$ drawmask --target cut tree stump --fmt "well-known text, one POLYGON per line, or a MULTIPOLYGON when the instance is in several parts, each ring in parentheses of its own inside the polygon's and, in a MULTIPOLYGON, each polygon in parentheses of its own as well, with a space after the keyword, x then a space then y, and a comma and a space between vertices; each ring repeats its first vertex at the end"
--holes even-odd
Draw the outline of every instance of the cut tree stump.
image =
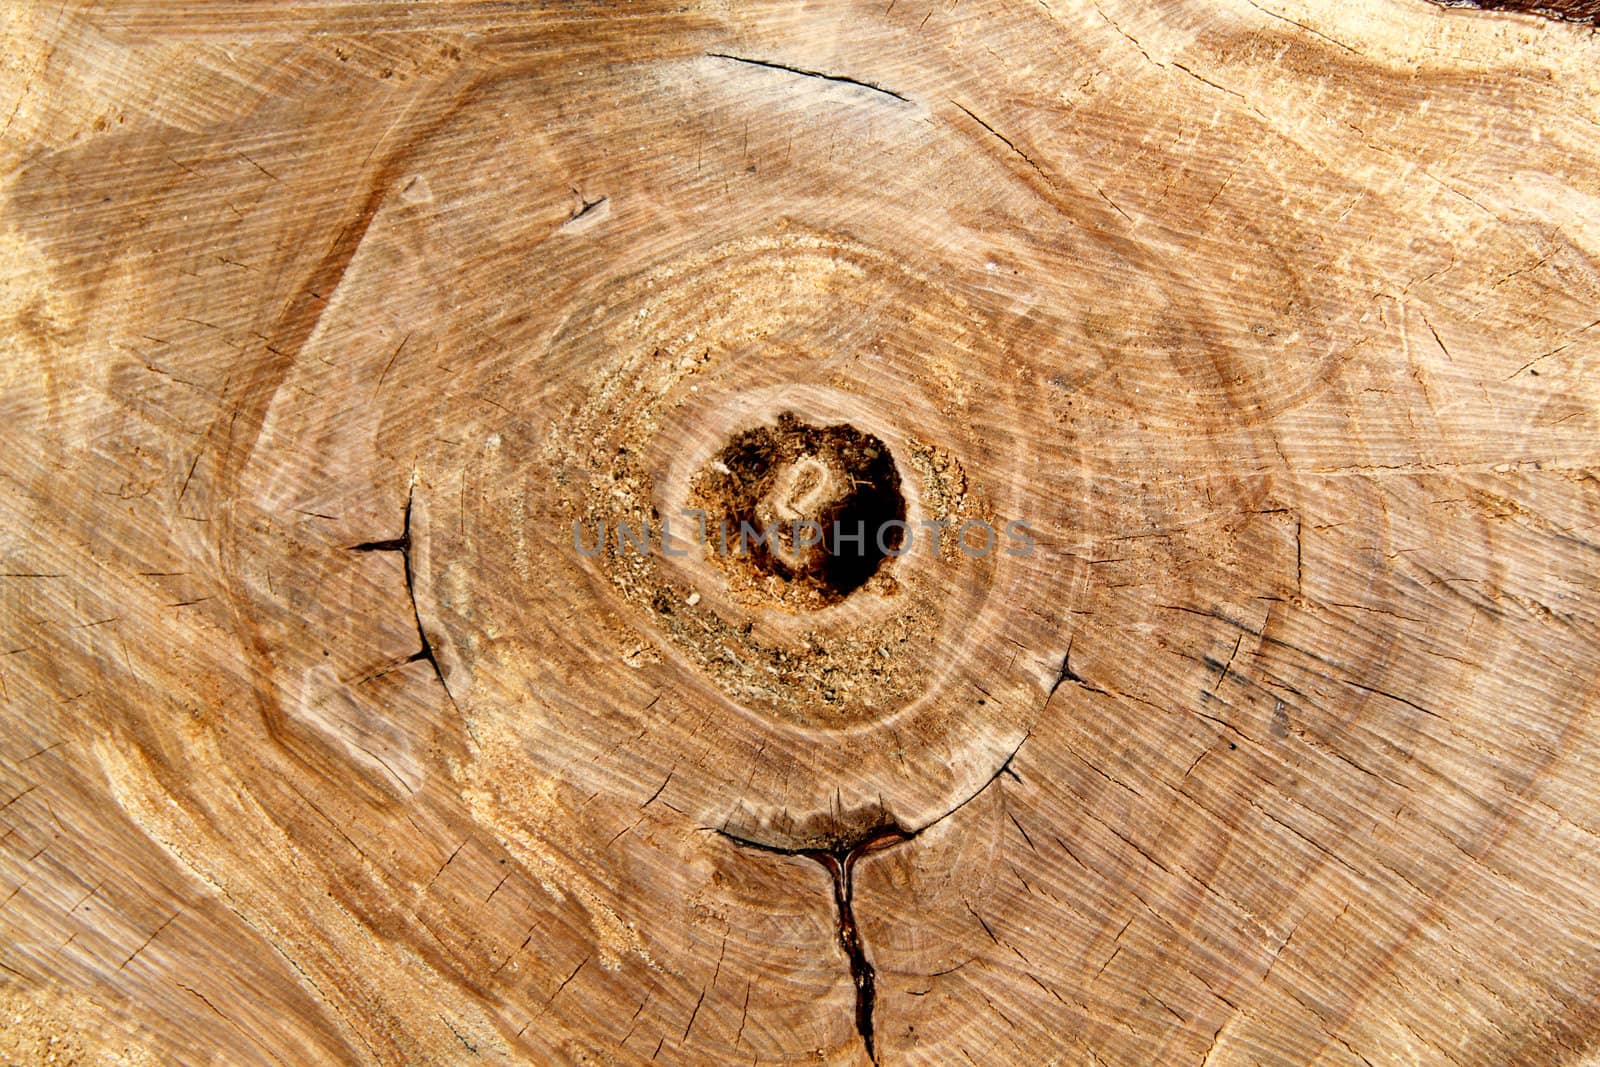
POLYGON ((1600 1063, 1600 41, 1589 24, 1396 0, 787 4, 17 2, 5 8, 0 443, 0 1061, 101 1063, 1574 1064, 1600 1063))

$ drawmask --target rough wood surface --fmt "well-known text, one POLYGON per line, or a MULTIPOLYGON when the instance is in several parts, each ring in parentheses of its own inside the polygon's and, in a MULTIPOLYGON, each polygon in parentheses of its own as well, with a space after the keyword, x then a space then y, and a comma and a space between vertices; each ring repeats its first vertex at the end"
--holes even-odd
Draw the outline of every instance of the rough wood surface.
POLYGON ((1444 5, 1530 13, 1575 22, 1600 23, 1600 0, 1434 0, 1444 5))
POLYGON ((697 4, 19 2, 5 5, 0 475, 0 1059, 25 1063, 637 1063, 1593 1063, 1600 1027, 1600 717, 1596 713, 1600 551, 1600 42, 1573 24, 1404 2, 697 4), (1032 552, 918 548, 854 575, 791 543, 763 558, 577 549, 573 524, 652 522, 694 506, 716 516, 832 518, 856 506, 918 522, 1028 524, 1032 552))

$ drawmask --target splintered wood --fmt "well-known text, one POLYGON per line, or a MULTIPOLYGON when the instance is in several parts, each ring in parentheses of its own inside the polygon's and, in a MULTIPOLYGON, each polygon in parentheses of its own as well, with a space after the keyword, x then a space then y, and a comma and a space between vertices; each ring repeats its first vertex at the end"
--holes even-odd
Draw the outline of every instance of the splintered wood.
POLYGON ((159 1064, 745 1063, 754 1064, 1594 1064, 1600 1054, 1600 40, 1589 25, 1401 0, 805 4, 458 2, 297 4, 19 0, 6 6, 0 81, 0 1061, 159 1064))

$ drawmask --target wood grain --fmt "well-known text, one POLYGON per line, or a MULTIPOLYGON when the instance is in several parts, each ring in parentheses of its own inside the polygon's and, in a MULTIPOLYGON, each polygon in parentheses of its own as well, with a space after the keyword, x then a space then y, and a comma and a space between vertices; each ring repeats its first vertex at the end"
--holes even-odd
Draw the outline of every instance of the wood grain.
POLYGON ((1600 477, 1600 53, 1591 30, 1549 18, 1382 2, 708 4, 23 2, 3 14, 0 346, 0 1059, 97 1063, 1591 1063, 1600 1048, 1600 717, 1596 713, 1600 477), (760 520, 904 515, 920 541, 845 582, 803 545, 731 561, 697 540, 633 552, 614 535, 693 509, 760 520), (999 531, 995 552, 930 543, 921 522, 999 531))
POLYGON ((1517 12, 1549 17, 1575 22, 1600 23, 1600 3, 1594 0, 1495 0, 1435 0, 1449 6, 1472 7, 1490 10, 1517 12))

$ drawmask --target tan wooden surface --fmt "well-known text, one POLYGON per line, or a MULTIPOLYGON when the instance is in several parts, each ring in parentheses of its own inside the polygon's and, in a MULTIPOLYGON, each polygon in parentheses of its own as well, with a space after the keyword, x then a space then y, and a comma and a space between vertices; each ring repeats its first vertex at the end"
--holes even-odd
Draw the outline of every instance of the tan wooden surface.
POLYGON ((0 1061, 26 1063, 865 1063, 904 1064, 1592 1063, 1600 1029, 1600 727, 1596 699, 1600 556, 1600 43, 1588 27, 1403 2, 1042 0, 825 4, 8 3, 0 101, 0 1061), (717 464, 740 434, 795 425, 779 511, 862 473, 870 441, 888 450, 909 519, 1029 524, 1031 555, 912 552, 842 595, 706 557, 575 552, 573 521, 637 521, 736 492, 717 464))

